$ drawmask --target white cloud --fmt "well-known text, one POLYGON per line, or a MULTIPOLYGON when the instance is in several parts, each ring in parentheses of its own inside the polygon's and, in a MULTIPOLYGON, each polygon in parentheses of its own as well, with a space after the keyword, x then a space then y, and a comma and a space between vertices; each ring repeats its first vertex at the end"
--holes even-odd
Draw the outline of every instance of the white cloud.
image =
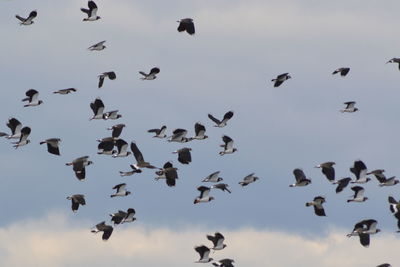
MULTIPOLYGON (((100 235, 95 235, 89 232, 91 225, 88 221, 70 221, 66 216, 58 214, 51 214, 45 218, 18 222, 0 229, 0 266, 114 266, 126 264, 151 267, 165 266, 178 267, 197 266, 193 263, 198 257, 193 249, 195 245, 205 244, 210 245, 205 235, 215 230, 205 229, 197 226, 187 227, 180 231, 159 228, 151 229, 137 223, 116 227, 115 231, 108 242, 101 241, 100 235)), ((236 260, 236 266, 303 266, 314 267, 327 266, 356 267, 375 266, 384 262, 391 262, 394 266, 399 262, 396 248, 399 244, 399 240, 392 233, 383 233, 372 237, 372 243, 370 248, 363 248, 358 242, 357 238, 348 239, 345 235, 347 230, 339 229, 332 229, 328 235, 323 237, 304 237, 300 235, 273 231, 244 228, 235 230, 218 229, 224 233, 228 247, 224 250, 213 253, 212 258, 219 259, 228 257, 236 260)))

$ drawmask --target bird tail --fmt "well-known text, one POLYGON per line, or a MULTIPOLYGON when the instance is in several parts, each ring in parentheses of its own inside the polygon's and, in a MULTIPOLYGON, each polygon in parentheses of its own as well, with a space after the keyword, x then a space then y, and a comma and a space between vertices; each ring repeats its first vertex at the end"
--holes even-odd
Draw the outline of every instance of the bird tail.
POLYGON ((306 207, 311 206, 314 204, 312 202, 308 202, 304 205, 306 205, 306 207))

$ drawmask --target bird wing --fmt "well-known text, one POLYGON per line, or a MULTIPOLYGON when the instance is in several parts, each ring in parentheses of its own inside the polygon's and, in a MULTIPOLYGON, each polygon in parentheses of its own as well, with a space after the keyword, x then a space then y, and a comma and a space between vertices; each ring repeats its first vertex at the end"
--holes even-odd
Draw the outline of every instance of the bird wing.
POLYGON ((111 72, 107 72, 107 75, 110 80, 115 80, 116 78, 116 73, 112 71, 111 72))
POLYGON ((144 159, 142 154, 138 148, 136 144, 137 143, 131 142, 131 149, 133 154, 135 158, 138 163, 144 162, 144 159))
POLYGON ((116 145, 118 149, 118 154, 125 153, 126 153, 128 145, 128 143, 122 139, 118 139, 115 144, 116 144, 116 145))
POLYGON ((29 102, 36 102, 38 97, 38 93, 39 95, 38 91, 34 90, 35 89, 31 89, 29 90, 25 93, 27 97, 28 95, 29 99, 29 102))
POLYGON ((7 125, 10 129, 12 133, 12 135, 20 133, 22 126, 22 125, 17 119, 13 118, 12 118, 8 121, 7 125))
POLYGON ((218 125, 221 124, 221 121, 214 117, 213 115, 209 114, 208 113, 208 118, 212 120, 212 121, 218 125))
POLYGON ((210 188, 205 186, 201 186, 196 189, 201 192, 200 197, 201 198, 203 198, 207 197, 210 191, 210 188))
POLYGON ((103 114, 104 109, 104 105, 103 101, 100 98, 96 98, 95 101, 93 101, 90 105, 90 106, 93 111, 95 115, 99 115, 103 114))
POLYGON ((368 247, 370 243, 370 236, 369 234, 361 233, 359 235, 360 242, 364 247, 368 247))
POLYGON ((305 179, 306 179, 306 177, 304 173, 301 169, 295 169, 293 172, 294 175, 297 182, 299 182, 305 179))
POLYGON ((103 141, 98 144, 98 148, 99 150, 108 151, 112 151, 114 147, 114 141, 112 140, 105 140, 107 141, 103 141))
POLYGON ((351 109, 355 107, 356 102, 352 101, 347 102, 343 103, 346 105, 346 109, 351 109))
POLYGON ((331 166, 329 167, 322 167, 322 172, 326 177, 330 182, 331 180, 331 182, 335 180, 335 169, 331 166))
POLYGON ((183 148, 185 149, 180 149, 178 153, 178 161, 184 164, 188 164, 192 160, 191 158, 191 154, 189 149, 187 148, 183 148))
POLYGON ((26 20, 26 19, 18 15, 16 15, 14 16, 22 22, 25 22, 26 20))
POLYGON ((223 118, 223 121, 226 122, 233 117, 234 113, 233 111, 229 111, 226 113, 225 114, 223 118))
POLYGON ((347 177, 348 178, 344 178, 338 181, 338 185, 336 189, 336 193, 338 193, 342 191, 343 191, 344 188, 347 187, 347 186, 351 180, 351 178, 347 177))
POLYGON ((117 185, 116 185, 111 189, 115 189, 118 191, 116 192, 124 191, 126 187, 126 183, 122 183, 117 185))
POLYGON ((89 1, 88 4, 88 8, 89 6, 90 13, 88 13, 89 17, 92 17, 97 16, 97 8, 98 10, 97 6, 94 1, 89 1))
POLYGON ((196 123, 195 126, 195 132, 196 136, 204 136, 206 130, 205 126, 200 123, 196 123))
POLYGON ((155 67, 151 69, 149 75, 154 75, 159 73, 160 71, 161 70, 157 67, 155 67))
POLYGON ((359 186, 353 186, 355 187, 351 187, 351 190, 355 191, 354 192, 354 198, 362 198, 364 194, 365 190, 363 187, 359 186))
POLYGON ((104 82, 104 77, 105 79, 104 75, 99 75, 99 79, 98 88, 101 88, 102 87, 104 82))
POLYGON ((31 132, 31 128, 29 127, 25 127, 21 129, 21 134, 20 141, 18 142, 22 142, 26 141, 31 132))

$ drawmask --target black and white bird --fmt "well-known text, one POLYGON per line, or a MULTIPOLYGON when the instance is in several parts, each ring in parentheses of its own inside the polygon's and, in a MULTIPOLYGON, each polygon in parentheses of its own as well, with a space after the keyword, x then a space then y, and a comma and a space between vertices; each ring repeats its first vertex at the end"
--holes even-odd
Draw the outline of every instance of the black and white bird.
POLYGON ((59 146, 60 141, 61 143, 61 139, 59 138, 49 138, 51 139, 47 139, 41 142, 40 141, 40 145, 45 144, 47 144, 47 151, 52 154, 56 155, 60 155, 59 146))
POLYGON ((14 146, 15 150, 16 149, 21 146, 27 145, 31 141, 28 138, 31 132, 31 128, 29 127, 24 127, 21 129, 21 133, 20 138, 18 142, 13 142, 14 146))
POLYGON ((179 149, 171 153, 179 154, 178 155, 178 161, 183 164, 188 164, 192 161, 191 152, 192 149, 190 148, 185 147, 180 149, 179 149))
POLYGON ((323 196, 316 196, 313 201, 305 203, 307 207, 312 206, 314 207, 314 211, 317 216, 326 216, 325 211, 323 207, 323 203, 327 202, 323 196))
POLYGON ((169 137, 168 138, 168 142, 177 142, 184 143, 190 141, 189 138, 186 137, 187 133, 187 130, 179 128, 173 131, 173 135, 169 137))
POLYGON ((222 259, 217 262, 215 262, 211 263, 215 266, 220 267, 234 267, 233 262, 234 264, 234 260, 232 259, 225 258, 227 259, 222 259))
POLYGON ((393 176, 389 178, 385 178, 387 177, 383 174, 384 170, 380 169, 376 169, 378 170, 374 170, 366 174, 368 175, 373 174, 375 177, 379 182, 379 186, 393 186, 399 183, 399 180, 394 176, 393 176))
POLYGON ((110 127, 106 129, 108 130, 112 130, 112 138, 114 138, 114 140, 117 140, 121 134, 123 129, 126 125, 124 124, 117 124, 110 127))
POLYGON ((335 165, 335 162, 324 162, 326 163, 322 163, 316 166, 316 168, 321 168, 322 170, 322 172, 330 182, 334 182, 335 178, 335 168, 334 170, 333 165, 335 165))
POLYGON ((178 169, 174 167, 173 166, 172 162, 166 162, 164 165, 160 170, 156 172, 157 178, 156 176, 155 180, 160 180, 158 179, 165 178, 166 180, 166 184, 170 187, 172 187, 176 185, 176 179, 178 179, 178 175, 177 171, 178 169))
POLYGON ((400 203, 393 198, 395 197, 389 196, 388 199, 388 201, 390 205, 390 210, 394 216, 397 220, 397 224, 398 230, 397 232, 400 232, 400 203))
POLYGON ((139 79, 143 80, 153 80, 157 78, 157 76, 156 76, 160 71, 161 70, 157 67, 153 67, 155 68, 152 68, 148 74, 142 71, 139 71, 140 74, 144 76, 139 79))
POLYGON ((93 164, 93 162, 89 160, 89 156, 85 156, 74 159, 72 162, 70 162, 66 163, 67 166, 73 166, 73 171, 74 171, 77 178, 77 179, 82 180, 86 179, 85 178, 85 167, 89 165, 93 164))
POLYGON ((104 40, 104 41, 99 42, 89 47, 88 50, 93 51, 100 51, 105 49, 107 47, 103 44, 107 41, 104 40))
POLYGON ((311 179, 307 178, 304 173, 303 170, 297 168, 293 170, 293 173, 295 177, 296 181, 295 183, 290 185, 290 187, 299 187, 306 186, 310 184, 311 184, 311 179))
POLYGON ((156 134, 152 137, 155 138, 165 138, 166 136, 165 132, 167 128, 164 124, 160 129, 157 128, 148 130, 149 133, 153 133, 156 134))
POLYGON ((209 196, 210 188, 205 186, 201 186, 196 189, 199 191, 200 191, 200 196, 198 197, 194 200, 194 204, 205 202, 209 202, 215 198, 211 196, 209 196))
POLYGON ((244 177, 242 181, 238 183, 243 187, 249 185, 250 183, 254 183, 255 181, 259 180, 259 177, 257 177, 256 178, 255 173, 252 173, 244 177))
POLYGON ((204 125, 198 122, 196 122, 194 127, 195 129, 195 136, 191 137, 190 140, 203 140, 209 138, 207 137, 209 136, 205 135, 206 129, 204 125))
POLYGON ((200 259, 195 263, 207 263, 212 261, 213 259, 209 257, 210 251, 211 250, 207 247, 203 245, 199 246, 194 247, 195 251, 200 255, 200 259))
POLYGON ((131 142, 131 150, 135 158, 137 163, 133 165, 136 166, 134 167, 139 169, 142 168, 146 168, 155 169, 156 167, 152 165, 148 162, 145 161, 143 156, 141 152, 138 148, 135 142, 131 142))
POLYGON ((6 124, 9 129, 10 127, 11 133, 10 135, 5 134, 6 138, 9 139, 18 139, 21 137, 21 133, 22 125, 20 121, 15 118, 10 118, 6 124))
POLYGON ((278 87, 285 81, 291 78, 292 77, 288 74, 290 73, 285 73, 278 75, 276 78, 271 80, 273 83, 274 81, 274 87, 278 87))
POLYGON ((394 58, 390 59, 387 63, 386 61, 386 65, 388 63, 394 63, 398 64, 399 71, 400 69, 400 58, 394 58))
POLYGON ((63 95, 69 94, 73 92, 75 92, 78 90, 74 88, 68 88, 66 89, 61 89, 53 92, 54 94, 58 94, 63 95))
POLYGON ((392 265, 388 263, 383 263, 385 264, 381 264, 375 267, 391 267, 392 265))
POLYGON ((229 111, 225 113, 222 120, 220 120, 216 118, 211 114, 208 114, 208 118, 212 120, 215 124, 214 126, 217 127, 221 128, 226 126, 228 121, 233 117, 234 113, 233 111, 229 111))
POLYGON ((121 177, 126 176, 130 176, 136 173, 142 173, 142 170, 138 168, 137 169, 134 165, 130 165, 131 169, 132 169, 131 171, 123 172, 121 171, 119 172, 121 177))
POLYGON ((101 19, 101 17, 97 15, 98 8, 95 2, 93 1, 88 1, 88 9, 84 8, 81 8, 81 11, 87 14, 87 18, 84 18, 83 21, 95 21, 99 19, 101 19))
POLYGON ((358 160, 354 162, 353 167, 350 168, 350 171, 355 175, 356 179, 355 181, 351 182, 352 183, 356 183, 361 184, 366 183, 371 180, 368 176, 367 178, 367 172, 368 174, 367 168, 364 162, 360 160, 358 160))
POLYGON ((219 182, 223 180, 223 178, 219 177, 219 175, 220 171, 215 171, 217 172, 212 173, 203 179, 202 182, 210 182, 215 183, 219 182))
POLYGON ((115 146, 117 147, 117 151, 114 153, 113 153, 112 157, 116 158, 117 157, 126 157, 132 153, 128 151, 128 143, 122 139, 117 139, 119 140, 115 141, 115 146))
POLYGON ((104 107, 105 107, 103 102, 100 98, 96 98, 93 102, 90 103, 90 106, 94 114, 93 117, 89 120, 98 119, 103 119, 103 117, 104 107))
POLYGON ((211 189, 219 189, 223 191, 228 191, 226 192, 230 193, 232 192, 228 189, 229 185, 224 183, 217 183, 219 184, 215 184, 211 186, 211 189))
POLYGON ((103 115, 103 119, 106 120, 115 120, 120 118, 123 116, 120 114, 118 114, 119 110, 112 110, 114 111, 109 111, 104 113, 103 115))
POLYGON ((109 71, 111 72, 105 72, 99 75, 98 77, 99 79, 98 88, 101 88, 103 86, 104 80, 105 78, 109 78, 110 80, 114 80, 116 79, 116 75, 114 71, 109 71))
POLYGON ((225 144, 220 145, 221 148, 222 146, 224 150, 219 152, 220 155, 222 156, 226 154, 231 154, 237 151, 237 149, 232 147, 234 143, 233 139, 226 135, 224 135, 223 134, 222 139, 224 143, 225 144))
POLYGON ((113 231, 113 227, 105 224, 105 221, 103 221, 91 229, 91 232, 94 233, 103 232, 102 239, 103 241, 107 241, 110 237, 113 231))
POLYGON ((334 75, 338 73, 340 73, 341 76, 344 77, 349 73, 350 69, 351 68, 346 67, 343 67, 339 68, 334 71, 333 71, 332 75, 334 75))
POLYGON ((131 194, 131 192, 126 190, 126 183, 123 183, 115 185, 112 189, 113 189, 117 190, 116 193, 111 195, 111 198, 120 196, 123 197, 121 196, 126 196, 130 194, 131 194))
POLYGON ((207 239, 211 241, 213 244, 212 250, 221 250, 228 246, 227 245, 223 243, 225 239, 223 235, 219 232, 215 232, 215 234, 213 235, 207 235, 207 239))
POLYGON ((72 204, 71 203, 71 208, 74 213, 79 209, 79 205, 83 205, 82 206, 86 205, 85 196, 82 194, 75 194, 71 196, 66 197, 68 198, 66 199, 71 200, 72 204))
POLYGON ((29 89, 31 90, 26 91, 26 93, 25 93, 27 97, 21 100, 24 101, 28 101, 28 103, 24 105, 24 107, 37 106, 43 103, 43 101, 38 99, 39 92, 34 89, 29 89))
POLYGON ((343 189, 347 187, 351 180, 351 178, 349 177, 345 177, 347 178, 343 178, 334 182, 333 183, 333 184, 337 184, 339 186, 337 186, 335 191, 337 192, 335 193, 339 193, 343 191, 343 189))
POLYGON ((126 212, 121 210, 120 210, 116 213, 114 213, 110 214, 111 218, 111 220, 114 224, 115 225, 122 224, 128 222, 132 222, 136 220, 135 216, 134 218, 135 212, 136 211, 132 208, 129 208, 126 212))
POLYGON ((114 150, 115 142, 114 138, 110 137, 105 138, 97 140, 97 141, 101 142, 98 145, 98 150, 97 154, 106 155, 112 155, 118 151, 114 150))
POLYGON ((20 20, 20 25, 30 25, 34 23, 33 19, 37 17, 37 12, 35 9, 33 12, 32 10, 27 18, 24 18, 18 15, 14 16, 19 20, 20 20))
POLYGON ((360 241, 361 245, 365 247, 369 247, 370 241, 370 234, 375 234, 381 231, 381 230, 376 228, 377 224, 377 221, 373 219, 367 219, 369 220, 364 220, 357 223, 354 227, 353 231, 346 236, 348 237, 355 236, 359 236, 360 241))
POLYGON ((359 110, 355 106, 356 102, 354 101, 347 101, 349 102, 344 102, 344 106, 345 104, 346 106, 344 109, 340 110, 343 114, 345 112, 349 113, 353 113, 359 110))
POLYGON ((354 194, 352 199, 348 199, 347 202, 363 202, 367 200, 368 200, 368 198, 364 196, 365 189, 363 187, 359 186, 354 186, 350 189, 354 191, 354 194))
POLYGON ((193 19, 189 18, 183 18, 185 19, 181 19, 178 21, 176 21, 180 23, 179 24, 178 29, 177 27, 178 32, 182 32, 185 31, 190 35, 194 35, 195 33, 195 28, 194 24, 193 19))

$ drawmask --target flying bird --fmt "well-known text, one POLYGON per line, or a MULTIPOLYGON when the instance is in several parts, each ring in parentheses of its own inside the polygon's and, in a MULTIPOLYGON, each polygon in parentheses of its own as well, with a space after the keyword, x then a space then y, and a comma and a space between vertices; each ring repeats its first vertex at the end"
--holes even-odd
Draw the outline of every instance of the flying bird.
POLYGON ((211 263, 215 266, 220 267, 234 267, 233 262, 234 264, 234 260, 230 259, 222 259, 217 262, 215 262, 211 263))
POLYGON ((103 115, 103 119, 106 120, 110 120, 108 119, 115 120, 121 118, 122 116, 123 115, 119 114, 118 113, 119 110, 112 110, 114 111, 105 112, 103 115))
POLYGON ((16 149, 21 146, 27 145, 31 141, 28 138, 31 132, 31 128, 29 127, 23 127, 21 130, 20 140, 17 142, 13 142, 15 149, 16 149))
POLYGON ((344 77, 349 73, 350 69, 351 68, 346 67, 342 67, 337 69, 331 74, 334 75, 338 73, 340 73, 341 76, 344 77))
POLYGON ((211 189, 219 189, 223 191, 228 191, 226 192, 230 193, 232 192, 227 188, 229 187, 228 184, 222 183, 217 183, 219 184, 215 184, 211 186, 211 189))
POLYGON ((9 129, 10 127, 11 133, 10 135, 5 134, 2 136, 6 136, 7 139, 19 139, 21 136, 21 131, 22 125, 20 121, 15 118, 10 118, 6 124, 9 129))
POLYGON ((343 189, 347 187, 351 180, 351 178, 349 177, 345 177, 347 178, 343 178, 334 182, 333 183, 333 184, 337 184, 338 186, 336 188, 336 193, 339 193, 343 191, 343 189))
POLYGON ((379 182, 379 186, 393 186, 399 183, 399 180, 395 179, 397 177, 393 176, 389 178, 385 178, 387 177, 383 174, 384 170, 380 169, 379 169, 372 171, 366 174, 368 175, 373 174, 375 177, 379 182))
POLYGON ((126 157, 132 153, 126 150, 128 150, 128 143, 122 139, 117 139, 119 140, 115 141, 115 146, 117 147, 117 151, 114 153, 113 153, 112 157, 116 158, 117 157, 126 157))
POLYGON ((340 110, 343 114, 345 112, 349 113, 353 113, 359 110, 355 106, 356 102, 354 101, 347 101, 349 102, 345 102, 343 103, 347 106, 344 109, 340 110))
POLYGON ((142 170, 138 168, 137 169, 134 165, 130 165, 131 169, 132 169, 131 171, 123 172, 121 171, 119 172, 121 176, 130 176, 136 173, 142 173, 142 170))
POLYGON ((98 77, 99 79, 98 88, 101 88, 103 86, 104 80, 105 78, 109 78, 110 80, 114 80, 116 79, 116 75, 114 71, 109 71, 111 72, 105 72, 99 75, 98 77))
POLYGON ((101 17, 97 15, 98 8, 95 2, 93 1, 88 1, 88 8, 90 9, 82 8, 81 7, 81 11, 87 14, 87 18, 84 18, 83 21, 95 21, 99 19, 101 19, 101 17))
POLYGON ((274 87, 278 87, 285 81, 291 78, 293 78, 288 74, 290 73, 285 73, 278 75, 276 78, 271 80, 273 83, 274 81, 274 87))
POLYGON ((183 164, 188 164, 192 161, 191 152, 189 152, 193 149, 185 147, 183 148, 182 148, 171 153, 179 154, 178 155, 178 161, 183 164))
POLYGON ((136 211, 132 208, 129 208, 126 212, 121 210, 120 209, 117 213, 113 213, 109 215, 111 216, 111 221, 114 222, 114 225, 122 224, 128 222, 132 222, 136 220, 135 216, 134 218, 135 212, 136 211))
POLYGON ((376 267, 391 267, 391 264, 387 263, 383 263, 385 264, 381 264, 376 267))
POLYGON ((156 167, 152 165, 148 162, 145 161, 143 156, 141 152, 138 148, 135 142, 131 142, 131 150, 137 162, 138 163, 134 164, 135 168, 146 168, 155 169, 156 167))
POLYGON ((322 163, 316 166, 316 168, 321 168, 322 170, 322 172, 330 182, 334 182, 335 178, 335 168, 334 170, 333 165, 335 165, 335 162, 324 162, 326 163, 322 163))
POLYGON ((184 143, 190 141, 189 138, 186 137, 187 133, 187 130, 179 128, 173 131, 173 135, 168 138, 168 142, 177 142, 184 143))
POLYGON ((84 156, 75 159, 71 162, 66 163, 67 166, 73 166, 73 170, 75 173, 77 179, 81 180, 81 181, 85 179, 85 167, 89 165, 93 164, 93 162, 89 160, 89 156, 84 156))
POLYGON ((130 194, 131 194, 131 192, 126 190, 126 183, 123 183, 115 185, 112 189, 113 189, 117 190, 115 194, 111 195, 111 198, 119 196, 126 196, 130 194))
POLYGON ((27 97, 21 100, 24 101, 28 101, 28 103, 23 107, 37 106, 43 103, 43 101, 38 99, 39 92, 33 89, 29 89, 31 90, 26 91, 26 93, 25 93, 27 97))
POLYGON ((106 129, 108 130, 112 130, 112 138, 115 140, 117 140, 121 134, 123 129, 125 126, 125 124, 117 124, 110 127, 106 129))
POLYGON ((104 41, 99 42, 89 47, 88 50, 93 51, 100 51, 105 49, 107 47, 103 44, 107 41, 104 40, 104 41))
POLYGON ((148 74, 142 71, 139 71, 140 74, 144 76, 140 78, 142 79, 140 80, 153 80, 157 78, 157 76, 156 76, 160 71, 161 70, 157 67, 153 67, 155 68, 152 68, 148 74))
POLYGON ((61 139, 59 138, 49 138, 51 139, 47 139, 44 141, 40 142, 40 145, 45 144, 47 144, 47 151, 52 154, 56 155, 60 155, 59 146, 60 141, 61 143, 61 139))
POLYGON ((359 236, 360 241, 361 245, 365 247, 369 247, 370 241, 370 234, 375 234, 381 231, 381 230, 376 228, 377 224, 377 221, 373 219, 367 219, 369 220, 364 220, 357 223, 354 227, 353 231, 346 236, 348 237, 355 236, 359 236))
POLYGON ((203 202, 209 202, 215 198, 211 196, 209 196, 210 188, 205 186, 201 186, 196 189, 199 191, 200 191, 200 196, 198 197, 194 200, 194 204, 200 203, 203 202))
POLYGON ((172 162, 166 162, 163 167, 158 171, 155 173, 159 176, 155 179, 158 180, 165 177, 166 181, 166 182, 169 187, 172 187, 176 185, 176 179, 178 179, 178 175, 177 171, 178 169, 174 167, 173 166, 172 162))
POLYGON ((177 27, 178 32, 182 32, 185 31, 190 35, 194 35, 195 33, 195 27, 193 21, 193 19, 189 18, 185 18, 178 21, 176 21, 180 23, 179 24, 178 29, 177 27))
POLYGON ((103 241, 107 241, 110 237, 113 231, 113 227, 105 224, 105 221, 103 221, 91 229, 91 232, 94 233, 103 232, 102 239, 103 241))
POLYGON ((400 233, 400 203, 393 198, 395 197, 389 196, 388 199, 390 206, 390 210, 394 216, 397 220, 397 223, 398 231, 396 232, 400 233))
POLYGON ((237 149, 232 147, 234 142, 233 139, 226 135, 224 135, 223 134, 222 139, 224 143, 225 144, 219 146, 224 148, 224 150, 219 152, 220 155, 222 156, 226 154, 231 154, 237 151, 237 149))
POLYGON ((250 183, 254 183, 255 181, 259 180, 259 177, 257 177, 256 178, 255 173, 252 173, 244 177, 242 181, 238 183, 243 187, 249 185, 250 183))
POLYGON ((24 18, 18 15, 14 16, 19 20, 20 20, 20 25, 30 25, 34 23, 33 19, 37 17, 37 12, 35 9, 33 12, 32 10, 27 18, 24 18))
POLYGON ((368 198, 364 196, 365 189, 363 187, 359 186, 355 186, 350 188, 354 191, 353 199, 348 199, 347 202, 363 202, 367 200, 368 200, 368 198))
POLYGON ((307 178, 304 173, 301 169, 296 168, 296 169, 293 170, 293 173, 295 177, 296 181, 295 183, 290 185, 290 187, 297 187, 306 186, 310 184, 311 184, 311 179, 307 178))
POLYGON ((204 125, 198 122, 197 122, 194 127, 195 129, 195 136, 188 139, 193 140, 203 140, 209 137, 206 134, 205 136, 206 129, 204 125))
POLYGON ((55 91, 52 93, 57 94, 64 95, 72 93, 72 92, 76 92, 78 90, 74 88, 66 88, 68 89, 63 89, 55 91))
POLYGON ((199 246, 197 246, 194 248, 196 252, 200 255, 200 259, 195 263, 207 263, 212 261, 214 259, 210 258, 209 259, 210 250, 209 248, 203 245, 199 246))
POLYGON ((322 205, 322 204, 326 202, 325 198, 321 196, 316 196, 312 202, 307 202, 306 205, 307 207, 312 206, 314 207, 314 211, 317 216, 326 216, 325 211, 322 205))
POLYGON ((93 102, 90 103, 90 106, 94 114, 93 117, 89 120, 98 119, 103 119, 103 117, 104 107, 105 107, 103 102, 100 98, 96 98, 93 102))
POLYGON ((398 64, 399 71, 400 69, 400 58, 394 58, 390 59, 387 63, 386 61, 386 65, 388 63, 393 63, 398 64))
POLYGON ((148 130, 149 133, 153 133, 156 134, 152 137, 154 138, 165 138, 166 136, 165 132, 167 128, 164 124, 160 129, 156 129, 158 128, 148 130))
POLYGON ((216 124, 213 126, 221 128, 226 126, 228 121, 233 117, 234 113, 233 111, 229 111, 225 113, 223 118, 224 119, 220 120, 216 118, 211 114, 208 114, 209 119, 210 119, 216 124))
POLYGON ((117 151, 113 149, 115 145, 115 141, 114 138, 110 137, 106 137, 108 138, 104 138, 99 140, 96 140, 100 142, 98 145, 98 150, 97 154, 108 155, 112 155, 115 153, 117 153, 117 151))
POLYGON ((213 244, 213 250, 221 250, 228 246, 227 245, 223 243, 225 239, 223 235, 219 232, 217 232, 213 235, 207 235, 207 239, 211 241, 213 244))
POLYGON ((219 175, 220 171, 217 171, 209 175, 201 181, 204 182, 210 182, 214 183, 219 182, 223 180, 223 178, 219 177, 219 175))
POLYGON ((354 182, 350 182, 353 183, 357 183, 361 184, 366 183, 371 180, 368 176, 367 178, 367 168, 364 162, 360 160, 358 160, 354 162, 353 167, 350 168, 350 171, 355 175, 356 179, 354 182))
POLYGON ((75 194, 71 196, 66 197, 68 198, 66 199, 71 200, 72 203, 71 208, 74 213, 79 209, 79 205, 83 205, 82 206, 86 205, 85 196, 81 194, 75 194))

